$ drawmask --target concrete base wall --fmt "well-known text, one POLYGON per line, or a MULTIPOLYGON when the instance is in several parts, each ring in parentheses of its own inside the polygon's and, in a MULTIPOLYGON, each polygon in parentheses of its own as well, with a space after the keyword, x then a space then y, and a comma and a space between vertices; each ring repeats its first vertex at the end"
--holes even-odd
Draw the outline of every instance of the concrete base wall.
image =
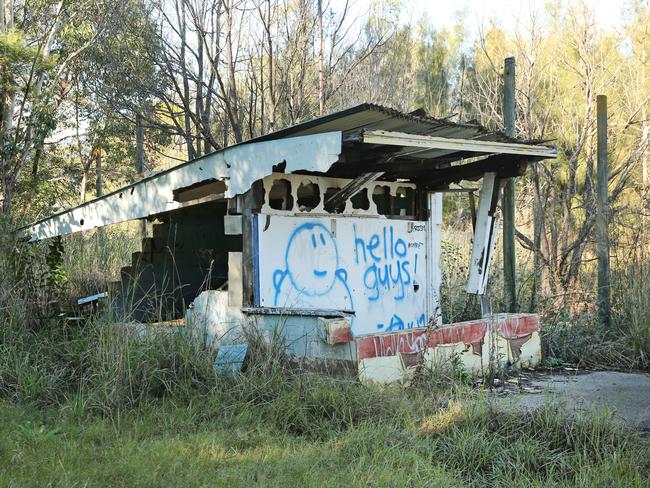
POLYGON ((239 307, 230 305, 227 291, 210 290, 200 293, 187 313, 186 321, 189 333, 210 347, 217 348, 221 345, 245 343, 252 333, 268 342, 279 340, 289 354, 299 360, 316 361, 342 361, 356 363, 362 381, 371 383, 407 382, 419 365, 449 367, 453 361, 469 372, 480 375, 491 367, 533 367, 541 361, 541 348, 538 316, 533 314, 500 314, 488 319, 450 324, 434 329, 413 329, 391 334, 379 334, 354 338, 342 330, 345 319, 328 320, 316 316, 244 314, 239 307))
MULTIPOLYGON (((384 353, 371 357, 362 357, 359 361, 359 375, 363 381, 373 383, 387 383, 395 381, 408 381, 412 376, 417 366, 421 364, 430 368, 452 368, 457 363, 470 373, 480 376, 491 368, 503 368, 508 366, 516 368, 536 366, 542 360, 541 343, 538 329, 518 335, 505 335, 500 328, 507 316, 503 315, 485 322, 485 331, 480 341, 472 343, 459 342, 431 344, 430 336, 436 331, 424 332, 421 336, 416 333, 407 333, 390 343, 401 342, 404 346, 398 347, 397 352, 384 349, 384 353)), ((451 328, 466 325, 461 323, 442 326, 451 328)), ((378 342, 378 338, 373 338, 378 342)))
POLYGON ((237 307, 229 306, 228 291, 209 290, 199 294, 186 314, 186 322, 189 334, 201 341, 206 346, 216 348, 220 345, 247 342, 247 337, 253 333, 260 336, 269 343, 274 340, 280 340, 286 348, 287 353, 299 359, 327 359, 347 361, 356 361, 356 349, 353 343, 328 344, 325 329, 319 317, 311 316, 293 316, 250 314, 245 314, 237 307))
POLYGON ((451 368, 461 365, 466 371, 479 376, 491 368, 518 367, 533 367, 541 361, 541 345, 539 333, 539 321, 537 315, 521 314, 502 314, 489 319, 479 321, 451 324, 435 330, 407 332, 390 336, 375 336, 357 340, 357 347, 359 355, 359 374, 363 381, 373 383, 386 383, 396 381, 409 381, 417 366, 451 368))

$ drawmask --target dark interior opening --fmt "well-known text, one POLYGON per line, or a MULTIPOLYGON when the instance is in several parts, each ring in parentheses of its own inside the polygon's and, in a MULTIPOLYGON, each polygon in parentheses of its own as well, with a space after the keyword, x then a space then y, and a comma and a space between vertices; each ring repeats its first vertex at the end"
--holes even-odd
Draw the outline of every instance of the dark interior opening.
POLYGON ((120 281, 112 284, 115 313, 122 318, 144 322, 179 319, 184 317, 187 308, 201 290, 225 288, 228 277, 228 252, 242 252, 242 235, 226 235, 224 227, 224 218, 227 208, 225 200, 188 207, 159 215, 158 222, 153 225, 151 236, 143 239, 142 250, 133 254, 131 264, 122 268, 120 281))
POLYGON ((368 192, 367 188, 364 188, 351 197, 352 207, 354 209, 358 209, 367 210, 369 209, 369 205, 368 192))
POLYGON ((335 205, 331 203, 328 203, 328 199, 341 190, 337 187, 330 187, 326 189, 324 198, 325 202, 325 210, 329 213, 340 213, 344 212, 346 205, 346 200, 341 201, 335 205))
POLYGON ((386 185, 376 185, 373 191, 372 197, 377 207, 377 212, 381 215, 389 215, 391 212, 391 202, 390 187, 386 185))
POLYGON ((415 193, 413 189, 408 187, 397 187, 396 195, 393 199, 393 215, 402 216, 413 216, 415 213, 415 193))
POLYGON ((319 185, 306 181, 301 183, 297 191, 297 203, 300 211, 310 211, 319 205, 321 199, 319 185))
POLYGON ((269 205, 272 209, 279 210, 292 210, 294 204, 293 200, 291 184, 287 179, 279 179, 274 181, 269 193, 268 200, 269 205))

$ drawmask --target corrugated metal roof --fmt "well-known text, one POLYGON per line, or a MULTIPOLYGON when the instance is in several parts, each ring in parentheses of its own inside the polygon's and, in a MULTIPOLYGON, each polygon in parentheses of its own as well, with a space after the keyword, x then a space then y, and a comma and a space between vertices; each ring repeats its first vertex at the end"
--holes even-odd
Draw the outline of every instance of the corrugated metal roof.
MULTIPOLYGON (((256 142, 332 131, 351 132, 363 129, 376 130, 381 130, 459 139, 466 139, 499 142, 522 142, 531 143, 531 141, 522 141, 508 137, 502 132, 489 130, 477 123, 457 123, 444 119, 439 119, 418 113, 406 113, 390 108, 370 103, 364 103, 323 116, 255 138, 247 142, 256 142)), ((428 151, 419 151, 413 157, 419 159, 433 159, 448 156, 453 152, 436 149, 428 151)), ((408 158, 408 148, 398 151, 408 158)))
POLYGON ((369 103, 364 103, 320 117, 252 139, 251 142, 334 131, 340 131, 345 132, 364 129, 393 131, 424 135, 433 135, 443 137, 504 142, 516 142, 516 139, 509 138, 502 132, 490 131, 478 124, 472 123, 455 123, 448 120, 401 112, 391 108, 369 103))
MULTIPOLYGON (((523 143, 535 145, 540 142, 513 139, 498 131, 490 131, 478 124, 470 123, 455 123, 448 120, 430 117, 419 111, 415 113, 405 113, 375 104, 364 103, 237 144, 231 147, 258 142, 330 132, 340 132, 349 137, 340 159, 332 164, 325 174, 345 178, 354 178, 369 172, 381 172, 386 179, 402 178, 420 183, 429 188, 436 187, 465 179, 476 179, 487 171, 495 171, 509 176, 516 175, 521 169, 522 159, 525 167, 526 162, 545 158, 537 156, 521 158, 495 149, 496 160, 486 157, 488 152, 473 150, 478 144, 464 146, 450 142, 445 146, 454 148, 449 150, 425 148, 391 143, 360 143, 358 131, 383 131, 408 135, 419 135, 500 143, 523 143), (465 163, 451 167, 452 162, 460 160, 465 163), (467 160, 477 155, 484 156, 476 160, 467 160), (382 155, 390 155, 390 161, 382 159, 382 155)), ((208 161, 226 148, 196 159, 185 162, 76 207, 91 207, 99 201, 108 199, 123 191, 146 184, 155 178, 179 171, 202 160, 208 161)), ((70 211, 64 211, 36 223, 38 224, 53 219, 70 211)), ((197 175, 197 183, 203 180, 201 175, 197 175)))

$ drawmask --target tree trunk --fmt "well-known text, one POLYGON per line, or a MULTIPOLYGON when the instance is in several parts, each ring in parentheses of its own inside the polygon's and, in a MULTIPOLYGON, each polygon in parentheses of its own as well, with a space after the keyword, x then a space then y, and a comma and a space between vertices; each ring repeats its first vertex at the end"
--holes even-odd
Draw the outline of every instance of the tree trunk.
POLYGON ((269 122, 269 132, 275 131, 276 119, 277 101, 274 80, 275 82, 274 73, 274 59, 273 38, 271 34, 271 25, 272 21, 271 6, 271 1, 267 0, 267 30, 266 34, 267 42, 267 52, 269 60, 268 65, 268 84, 270 103, 271 101, 270 109, 268 114, 269 122))
POLYGON ((540 284, 542 280, 542 252, 541 248, 542 232, 544 218, 541 200, 541 189, 539 171, 535 163, 532 170, 533 174, 534 193, 533 202, 533 280, 531 288, 531 293, 529 309, 533 313, 537 308, 538 301, 537 298, 540 288, 540 284))
MULTIPOLYGON (((142 120, 142 116, 138 113, 136 116, 136 168, 140 178, 144 177, 145 164, 144 143, 144 138, 142 120)), ((146 219, 141 219, 141 235, 143 239, 147 237, 146 219)))
POLYGON ((86 200, 86 196, 88 176, 88 165, 84 164, 82 170, 82 176, 80 184, 80 203, 84 203, 86 200))
POLYGON ((321 117, 325 112, 325 91, 324 68, 324 50, 323 46, 324 42, 323 23, 322 0, 318 0, 318 16, 319 38, 319 52, 318 56, 319 76, 319 109, 321 117))
POLYGON ((195 159, 195 152, 193 144, 192 131, 192 123, 190 113, 191 106, 190 101, 189 75, 187 71, 186 54, 187 41, 186 36, 186 11, 185 0, 180 0, 181 5, 180 18, 180 59, 182 75, 183 93, 183 107, 185 111, 184 118, 185 140, 187 147, 187 152, 188 160, 195 159))
POLYGON ((235 67, 236 62, 234 58, 233 24, 232 7, 230 4, 225 10, 227 19, 226 23, 227 27, 226 36, 226 55, 227 77, 227 83, 226 104, 231 127, 233 132, 235 143, 239 143, 243 140, 241 128, 238 99, 236 90, 235 67))
POLYGON ((195 107, 196 129, 197 140, 196 143, 196 157, 202 157, 202 127, 201 127, 203 120, 203 75, 204 71, 203 54, 203 44, 200 32, 197 30, 197 70, 196 93, 195 107))
POLYGON ((103 194, 103 185, 102 162, 102 158, 101 149, 97 144, 93 151, 94 155, 96 174, 96 180, 95 184, 96 188, 96 197, 101 197, 103 194))

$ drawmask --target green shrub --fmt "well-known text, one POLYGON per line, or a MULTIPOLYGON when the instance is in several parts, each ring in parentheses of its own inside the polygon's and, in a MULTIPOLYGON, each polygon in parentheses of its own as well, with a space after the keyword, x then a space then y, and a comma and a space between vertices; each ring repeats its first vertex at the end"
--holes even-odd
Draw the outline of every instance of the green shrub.
POLYGON ((582 367, 606 367, 622 369, 631 369, 645 366, 640 357, 635 350, 628 334, 617 327, 609 327, 592 322, 572 322, 560 321, 555 323, 549 322, 543 322, 541 335, 543 353, 545 357, 552 358, 556 361, 565 362, 582 367))

